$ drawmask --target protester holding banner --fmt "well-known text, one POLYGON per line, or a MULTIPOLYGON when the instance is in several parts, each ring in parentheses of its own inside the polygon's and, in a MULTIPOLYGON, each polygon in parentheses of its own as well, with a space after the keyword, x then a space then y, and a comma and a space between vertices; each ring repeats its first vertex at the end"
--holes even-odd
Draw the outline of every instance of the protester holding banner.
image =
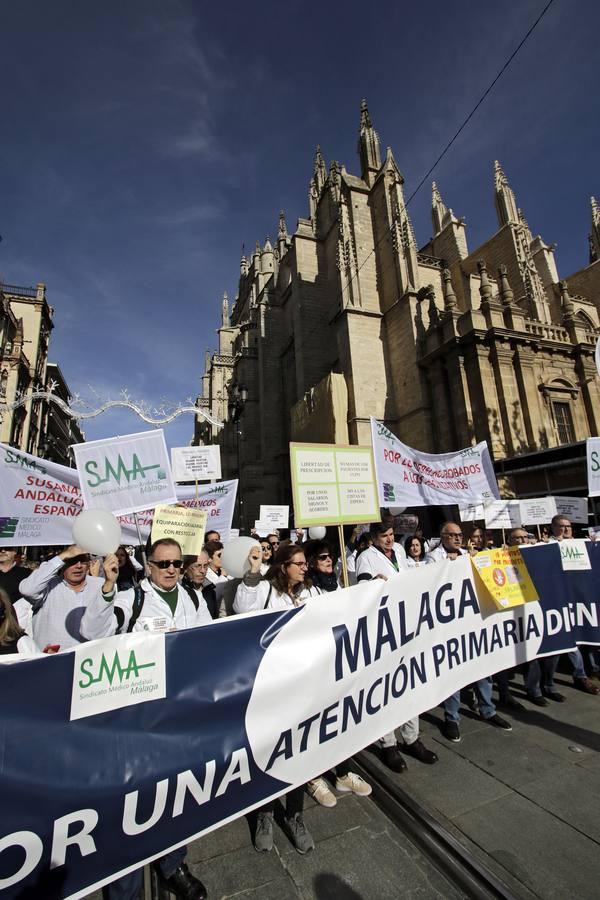
MULTIPOLYGON (((370 535, 373 542, 371 546, 361 553, 356 562, 357 581, 359 582, 376 578, 386 580, 406 568, 406 555, 403 547, 395 543, 393 525, 389 519, 370 525, 370 535)), ((419 719, 416 717, 401 725, 399 729, 404 743, 400 749, 394 731, 386 733, 378 742, 382 760, 391 770, 400 773, 407 768, 400 750, 424 763, 432 764, 438 761, 437 754, 425 747, 419 737, 419 719)))
MULTIPOLYGON (((333 569, 333 557, 327 542, 314 540, 306 543, 304 548, 308 564, 308 572, 313 585, 323 593, 328 593, 338 590, 340 586, 336 575, 333 569)), ((358 775, 350 770, 351 760, 347 759, 335 766, 336 781, 335 788, 341 793, 352 793, 358 796, 369 796, 372 792, 372 787, 358 775)), ((330 789, 324 777, 320 776, 308 782, 306 786, 307 792, 316 802, 325 807, 331 808, 337 805, 337 799, 335 795, 330 789)))
MULTIPOLYGON (((587 677, 583 657, 580 648, 578 648, 567 653, 569 661, 573 668, 573 680, 576 688, 592 695, 600 695, 600 687, 587 677)), ((558 513, 551 519, 551 533, 550 542, 560 542, 573 539, 573 525, 568 517, 558 513)), ((556 691, 552 682, 551 688, 546 690, 546 696, 552 699, 563 701, 564 697, 556 691)))
MULTIPOLYGON (((83 626, 83 617, 90 603, 101 600, 102 578, 89 575, 90 557, 80 546, 72 545, 57 556, 42 564, 20 583, 21 596, 32 605, 34 614, 33 619, 32 638, 39 649, 44 649, 47 645, 58 646, 63 650, 76 645, 90 638, 83 626)), ((111 554, 110 558, 118 569, 115 555, 111 554)))
MULTIPOLYGON (((452 521, 446 521, 442 526, 440 533, 441 543, 429 553, 427 558, 432 564, 441 561, 453 561, 468 553, 462 546, 463 534, 459 525, 452 521)), ((496 708, 492 700, 492 678, 484 678, 477 681, 473 686, 477 695, 480 718, 500 729, 506 731, 512 731, 512 725, 496 713, 496 708)), ((445 713, 444 734, 449 741, 456 743, 461 740, 459 727, 460 691, 457 691, 442 704, 445 713)))
MULTIPOLYGON (((237 590, 234 602, 234 613, 245 613, 255 610, 284 610, 302 605, 308 599, 319 595, 319 590, 306 583, 307 564, 304 553, 298 545, 289 543, 280 548, 275 555, 270 580, 262 580, 260 572, 262 554, 259 546, 252 547, 248 557, 251 569, 244 576, 237 590)), ((303 808, 304 784, 286 793, 286 813, 285 822, 287 830, 297 851, 302 854, 314 849, 314 842, 304 822, 302 814, 303 808)), ((273 828, 274 802, 259 810, 254 841, 255 849, 265 853, 273 849, 273 828)))
POLYGON ((356 562, 356 569, 357 583, 375 577, 386 578, 390 577, 406 567, 406 554, 404 548, 395 542, 394 537, 393 523, 387 519, 381 522, 373 523, 370 527, 370 534, 372 541, 372 545, 362 552, 356 562))
MULTIPOLYGON (((149 578, 143 579, 138 587, 117 593, 118 568, 115 557, 107 557, 104 562, 105 577, 100 604, 89 604, 81 627, 90 639, 134 631, 164 632, 184 629, 211 623, 212 618, 204 600, 192 587, 188 589, 178 583, 183 561, 180 544, 169 537, 154 542, 148 550, 149 578)), ((187 847, 180 847, 160 859, 157 865, 166 887, 182 900, 203 900, 207 895, 203 884, 191 874, 185 862, 187 847)), ((105 900, 136 900, 142 885, 142 873, 138 870, 115 881, 105 889, 105 900)))
POLYGON ((200 592, 207 606, 212 618, 215 619, 219 617, 219 605, 217 599, 215 585, 208 581, 206 576, 209 564, 208 554, 204 550, 198 555, 186 555, 184 559, 182 585, 185 587, 190 587, 197 592, 200 592))

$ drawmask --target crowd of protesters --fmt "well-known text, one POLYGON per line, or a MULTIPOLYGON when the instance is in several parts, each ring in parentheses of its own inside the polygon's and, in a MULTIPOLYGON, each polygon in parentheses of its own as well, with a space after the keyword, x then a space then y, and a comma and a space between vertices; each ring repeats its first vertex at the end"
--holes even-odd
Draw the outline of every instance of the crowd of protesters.
MULTIPOLYGON (((283 540, 277 532, 259 536, 248 557, 246 574, 240 579, 232 579, 221 565, 224 545, 218 532, 209 532, 201 554, 183 557, 179 543, 167 538, 147 544, 145 556, 123 545, 103 559, 93 559, 79 546, 68 547, 33 568, 22 564, 18 548, 0 548, 0 654, 60 653, 84 641, 135 631, 165 631, 207 625, 220 616, 260 610, 285 610, 309 602, 324 602, 328 594, 341 588, 344 568, 350 584, 393 577, 402 571, 478 553, 502 542, 521 547, 541 541, 560 541, 574 536, 570 519, 559 514, 535 536, 522 527, 514 528, 495 541, 495 535, 474 523, 443 522, 438 535, 426 540, 417 523, 410 534, 395 534, 393 517, 384 516, 381 522, 353 529, 345 549, 345 563, 336 557, 332 543, 325 539, 314 540, 299 530, 283 540)), ((459 710, 463 701, 485 722, 503 732, 512 731, 510 722, 498 714, 497 709, 525 712, 527 708, 514 697, 509 685, 518 672, 511 670, 479 681, 445 700, 443 733, 450 742, 461 741, 459 710), (492 695, 494 681, 499 693, 496 701, 492 695)), ((335 807, 339 792, 368 797, 372 788, 351 769, 351 760, 345 760, 334 769, 287 793, 285 800, 285 825, 297 851, 304 854, 315 846, 303 819, 304 789, 322 806, 335 807)), ((420 741, 418 716, 381 738, 373 748, 387 767, 399 773, 406 769, 405 755, 427 764, 436 763, 437 755, 420 741)), ((521 667, 525 698, 537 707, 566 700, 553 683, 559 656, 536 659, 521 667)), ((158 860, 157 869, 166 887, 183 900, 199 900, 207 895, 204 886, 185 866, 186 848, 181 848, 158 860)), ((566 653, 575 687, 590 694, 600 694, 600 660, 596 650, 566 653)), ((141 875, 136 871, 113 882, 103 892, 108 900, 132 900, 140 894, 141 875)), ((273 802, 258 812, 254 840, 256 850, 265 852, 273 848, 273 802)))

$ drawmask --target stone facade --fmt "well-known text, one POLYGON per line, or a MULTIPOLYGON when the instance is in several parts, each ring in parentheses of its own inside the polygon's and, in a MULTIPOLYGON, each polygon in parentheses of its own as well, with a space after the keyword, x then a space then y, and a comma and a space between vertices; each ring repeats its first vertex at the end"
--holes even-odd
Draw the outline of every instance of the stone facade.
POLYGON ((533 236, 499 162, 494 165, 494 194, 500 229, 481 246, 469 253, 465 223, 447 207, 435 182, 432 191, 433 237, 419 250, 404 199, 404 179, 389 147, 384 157, 365 101, 362 101, 359 131, 360 178, 335 161, 328 168, 318 147, 309 188, 309 217, 300 220, 292 236, 281 212, 276 243, 258 244, 250 259, 242 256, 238 294, 230 314, 224 299, 218 353, 207 354, 200 405, 226 423, 221 432, 199 423, 194 440, 222 443, 224 474, 231 477, 239 471, 245 503, 245 529, 252 525, 260 503, 290 501, 288 442, 294 440, 370 444, 369 416, 381 418, 405 443, 428 452, 443 452, 486 439, 496 460, 571 443, 599 433, 600 383, 595 370, 594 351, 600 328, 600 213, 593 199, 590 266, 561 281, 551 246, 533 236))
MULTIPOLYGON (((57 395, 68 404, 71 395, 58 366, 47 362, 54 309, 47 304, 45 285, 41 283, 34 287, 20 287, 0 283, 0 405, 10 403, 38 392, 47 391, 51 380, 57 385, 57 395)), ((71 464, 66 443, 68 439, 81 440, 82 435, 78 425, 57 407, 43 399, 32 400, 13 410, 0 410, 0 441, 27 452, 60 462, 67 465, 71 464)))

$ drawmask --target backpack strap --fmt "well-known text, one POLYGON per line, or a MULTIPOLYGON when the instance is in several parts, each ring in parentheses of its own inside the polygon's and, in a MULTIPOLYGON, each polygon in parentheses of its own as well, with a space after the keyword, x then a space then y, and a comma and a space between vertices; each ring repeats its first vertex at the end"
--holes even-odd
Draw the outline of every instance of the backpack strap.
POLYGON ((267 609, 271 594, 273 589, 272 585, 270 585, 266 600, 264 605, 263 610, 267 609))
POLYGON ((193 603, 196 611, 198 611, 199 605, 199 600, 195 590, 192 585, 182 581, 180 585, 185 589, 193 603))
MULTIPOLYGON (((134 597, 131 615, 127 626, 126 633, 131 633, 141 613, 145 599, 145 594, 143 589, 140 584, 136 584, 133 589, 134 591, 134 597)), ((124 625, 124 616, 121 610, 115 607, 115 613, 116 614, 118 622, 121 617, 124 625), (121 616, 118 615, 120 611, 121 616)), ((121 623, 119 630, 124 626, 121 623)))

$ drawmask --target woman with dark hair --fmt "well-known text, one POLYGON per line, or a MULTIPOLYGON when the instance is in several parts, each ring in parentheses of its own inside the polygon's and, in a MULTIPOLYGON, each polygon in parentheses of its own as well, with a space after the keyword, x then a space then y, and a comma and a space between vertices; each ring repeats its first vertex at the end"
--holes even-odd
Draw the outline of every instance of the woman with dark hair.
MULTIPOLYGON (((17 654, 15 653, 35 654, 39 652, 33 641, 20 626, 10 598, 6 591, 0 588, 0 655, 17 654)), ((56 652, 56 648, 46 648, 47 652, 56 652)))
POLYGON ((305 554, 308 566, 308 574, 313 585, 322 592, 328 592, 335 591, 339 586, 338 580, 333 568, 333 557, 329 545, 324 541, 308 541, 304 546, 305 554))
MULTIPOLYGON (((236 592, 233 607, 235 613, 245 613, 256 610, 286 610, 302 605, 310 598, 317 596, 320 592, 306 581, 307 564, 303 550, 297 545, 288 543, 279 547, 266 580, 261 577, 262 552, 260 546, 253 546, 248 556, 250 571, 245 574, 236 592)), ((314 842, 305 825, 302 814, 303 806, 304 786, 300 785, 286 794, 285 824, 296 850, 302 854, 314 849, 314 842)), ((264 853, 273 849, 273 830, 274 800, 259 810, 254 840, 255 849, 264 853)))
POLYGON ((221 566, 221 558, 223 550, 223 543, 212 539, 205 544, 204 549, 207 553, 209 558, 209 563, 206 575, 207 580, 213 584, 223 583, 229 580, 227 575, 224 572, 221 566))
POLYGON ((262 575, 266 575, 272 563, 274 554, 273 547, 267 538, 260 538, 260 542, 262 555, 261 572, 262 575))
POLYGON ((427 564, 425 547, 424 542, 421 538, 415 535, 409 535, 404 541, 404 547, 406 554, 406 568, 416 567, 427 564))
POLYGON ((132 589, 138 582, 137 573, 125 546, 120 545, 116 551, 119 567, 119 571, 117 581, 117 587, 118 591, 132 589))

